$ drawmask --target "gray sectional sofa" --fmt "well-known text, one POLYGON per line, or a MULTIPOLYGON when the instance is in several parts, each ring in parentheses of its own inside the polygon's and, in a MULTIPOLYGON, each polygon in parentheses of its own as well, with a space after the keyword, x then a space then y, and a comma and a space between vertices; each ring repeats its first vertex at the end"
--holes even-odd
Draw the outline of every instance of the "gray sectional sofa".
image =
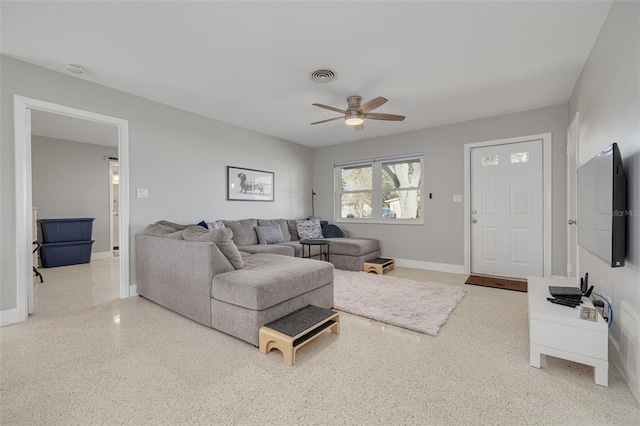
POLYGON ((263 221, 249 219, 237 221, 224 221, 225 228, 209 230, 197 225, 186 226, 163 221, 148 226, 144 233, 136 235, 136 259, 137 291, 139 295, 182 315, 257 346, 260 327, 308 305, 313 305, 328 309, 333 307, 333 266, 360 271, 364 260, 379 256, 380 248, 378 240, 343 238, 331 239, 331 262, 300 258, 302 247, 293 228, 288 233, 287 241, 275 244, 258 244, 255 228, 259 223, 270 223, 262 226, 288 225, 287 220, 263 221))
MULTIPOLYGON (((296 220, 275 219, 271 220, 257 219, 232 220, 220 220, 226 228, 233 230, 233 240, 241 251, 249 253, 267 253, 280 254, 289 256, 302 257, 303 249, 297 233, 296 220), (279 226, 284 238, 284 242, 272 244, 260 244, 256 230, 257 226, 275 226, 279 226)), ((361 271, 364 261, 380 257, 380 243, 378 239, 341 237, 339 238, 325 238, 329 241, 330 261, 337 269, 361 271)), ((321 248, 314 246, 312 250, 312 255, 317 254, 321 248)))
MULTIPOLYGON (((183 238, 184 230, 165 228, 164 236, 157 225, 154 231, 136 235, 137 292, 141 296, 182 315, 257 346, 259 329, 263 325, 309 305, 330 309, 333 305, 333 265, 326 262, 272 254, 255 254, 241 253, 235 248, 237 254, 230 253, 228 241, 187 240, 183 238)), ((206 234, 215 234, 219 231, 210 232, 206 234)))

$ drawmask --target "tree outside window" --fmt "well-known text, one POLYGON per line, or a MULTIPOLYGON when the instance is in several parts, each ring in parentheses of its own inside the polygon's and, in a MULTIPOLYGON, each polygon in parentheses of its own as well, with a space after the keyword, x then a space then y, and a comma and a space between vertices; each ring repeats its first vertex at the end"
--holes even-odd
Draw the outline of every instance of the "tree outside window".
POLYGON ((371 222, 422 223, 421 206, 422 182, 422 155, 412 157, 376 159, 368 161, 362 161, 355 165, 347 164, 336 166, 336 178, 340 180, 336 193, 337 198, 336 219, 371 222))

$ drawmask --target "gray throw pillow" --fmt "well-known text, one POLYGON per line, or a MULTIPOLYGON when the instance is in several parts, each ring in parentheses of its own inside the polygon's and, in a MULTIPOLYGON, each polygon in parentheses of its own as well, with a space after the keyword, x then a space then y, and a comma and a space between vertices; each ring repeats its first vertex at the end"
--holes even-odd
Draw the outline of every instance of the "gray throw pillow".
POLYGON ((183 230, 187 227, 184 225, 182 225, 168 221, 164 220, 162 220, 155 223, 157 225, 161 225, 170 227, 174 229, 175 230, 183 230))
POLYGON ((295 241, 299 240, 299 238, 297 228, 297 221, 299 220, 294 219, 292 220, 287 220, 288 229, 291 236, 291 241, 295 241))
POLYGON ((241 255, 235 243, 231 240, 233 235, 231 229, 225 228, 221 229, 217 229, 210 231, 200 226, 192 226, 194 227, 189 227, 183 231, 185 240, 211 242, 215 244, 223 255, 225 256, 236 270, 244 268, 244 263, 241 255))
POLYGON ((284 242, 284 238, 281 229, 279 225, 275 225, 273 226, 256 226, 255 228, 258 238, 259 244, 271 244, 280 243, 284 242))
POLYGON ((272 219, 270 220, 258 219, 258 226, 279 226, 281 230, 284 240, 284 242, 291 241, 292 239, 287 220, 283 219, 272 219))
POLYGON ((323 237, 321 225, 319 219, 311 219, 307 220, 300 220, 296 221, 298 235, 300 240, 315 239, 322 239, 323 237))
POLYGON ((183 239, 183 230, 177 230, 173 227, 157 223, 155 224, 148 225, 143 234, 148 235, 161 237, 175 239, 183 239))

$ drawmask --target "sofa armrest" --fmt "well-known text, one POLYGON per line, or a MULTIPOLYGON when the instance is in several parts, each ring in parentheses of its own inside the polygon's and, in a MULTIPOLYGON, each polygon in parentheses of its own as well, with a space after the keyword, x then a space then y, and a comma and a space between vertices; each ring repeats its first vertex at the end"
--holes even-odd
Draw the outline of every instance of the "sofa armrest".
POLYGON ((233 267, 215 244, 208 242, 187 241, 146 235, 136 235, 136 260, 137 290, 138 294, 182 315, 209 326, 211 325, 211 285, 213 277, 220 273, 234 271, 233 267))

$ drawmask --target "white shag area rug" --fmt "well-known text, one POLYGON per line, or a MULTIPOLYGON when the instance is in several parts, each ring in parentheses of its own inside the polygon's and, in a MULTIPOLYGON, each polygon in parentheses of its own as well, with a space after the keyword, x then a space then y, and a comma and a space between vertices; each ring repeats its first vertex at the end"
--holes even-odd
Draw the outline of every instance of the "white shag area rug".
POLYGON ((442 326, 466 293, 465 289, 459 287, 433 282, 423 282, 363 272, 344 271, 335 269, 334 274, 334 309, 341 311, 369 318, 378 321, 430 335, 435 337, 442 326))

